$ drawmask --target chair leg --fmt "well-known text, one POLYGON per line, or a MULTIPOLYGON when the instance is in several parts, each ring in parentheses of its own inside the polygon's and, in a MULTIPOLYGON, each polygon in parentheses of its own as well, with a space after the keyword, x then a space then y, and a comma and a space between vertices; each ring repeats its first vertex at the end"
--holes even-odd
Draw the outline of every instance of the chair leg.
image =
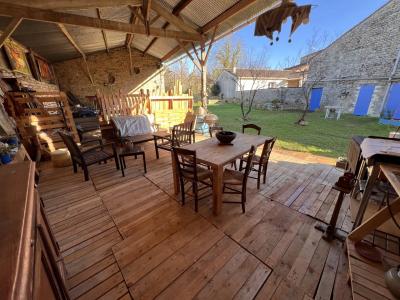
POLYGON ((243 161, 244 160, 240 159, 239 170, 240 172, 243 168, 243 161))
POLYGON ((257 172, 257 189, 260 189, 261 171, 261 165, 259 165, 257 172))
POLYGON ((82 168, 84 172, 84 177, 86 182, 87 181, 89 180, 89 176, 88 169, 86 165, 83 165, 82 168))
POLYGON ((123 157, 119 157, 121 169, 122 175, 124 178, 125 176, 123 163, 123 157))
POLYGON ((241 196, 242 200, 241 198, 242 202, 241 200, 242 209, 242 213, 245 213, 245 209, 246 197, 246 191, 243 191, 241 196))
POLYGON ((74 160, 72 163, 73 163, 73 172, 76 173, 77 173, 77 164, 74 160))
POLYGON ((127 167, 126 168, 126 163, 125 156, 122 157, 123 167, 121 167, 126 169, 127 167))
POLYGON ((192 189, 194 196, 195 208, 195 212, 198 212, 198 195, 197 182, 192 182, 192 189))
POLYGON ((269 165, 265 165, 263 169, 263 182, 265 185, 266 181, 267 167, 269 165))
POLYGON ((184 183, 182 178, 180 178, 180 182, 181 196, 182 205, 185 205, 185 196, 184 183))
POLYGON ((147 173, 147 169, 145 155, 144 151, 142 155, 143 157, 143 161, 144 169, 144 173, 147 173))
POLYGON ((157 145, 157 139, 158 138, 154 137, 154 141, 156 156, 156 158, 159 159, 159 153, 157 145))

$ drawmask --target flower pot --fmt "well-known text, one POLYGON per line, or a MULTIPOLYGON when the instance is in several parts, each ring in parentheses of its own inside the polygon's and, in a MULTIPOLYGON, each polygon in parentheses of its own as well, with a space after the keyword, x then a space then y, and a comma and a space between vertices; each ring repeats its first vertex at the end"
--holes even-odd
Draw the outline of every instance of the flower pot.
POLYGON ((11 156, 8 152, 7 154, 2 154, 0 155, 0 159, 2 164, 7 164, 11 162, 12 160, 11 156))

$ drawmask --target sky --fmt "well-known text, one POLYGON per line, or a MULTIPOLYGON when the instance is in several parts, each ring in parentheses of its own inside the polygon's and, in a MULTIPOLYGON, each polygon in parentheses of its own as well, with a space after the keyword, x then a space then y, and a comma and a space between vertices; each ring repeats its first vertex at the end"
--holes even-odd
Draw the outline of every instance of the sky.
POLYGON ((386 3, 389 1, 386 0, 296 0, 297 5, 313 4, 310 19, 308 25, 301 25, 292 36, 292 42, 288 43, 291 21, 289 20, 282 26, 282 30, 280 34, 280 40, 271 46, 270 40, 264 37, 254 37, 254 23, 245 27, 238 31, 220 40, 213 46, 210 57, 210 66, 215 63, 214 59, 216 51, 226 39, 231 39, 233 43, 240 41, 246 52, 256 53, 265 52, 267 59, 267 67, 272 68, 280 68, 285 62, 287 57, 297 58, 299 53, 306 54, 307 43, 313 36, 317 36, 319 40, 325 41, 325 46, 356 25, 386 3))

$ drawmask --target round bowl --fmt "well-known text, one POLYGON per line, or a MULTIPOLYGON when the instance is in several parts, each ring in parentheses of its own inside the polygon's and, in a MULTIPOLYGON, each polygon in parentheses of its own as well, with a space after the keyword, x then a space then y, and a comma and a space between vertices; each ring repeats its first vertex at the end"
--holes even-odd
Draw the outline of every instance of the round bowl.
POLYGON ((236 137, 236 133, 229 131, 220 131, 216 133, 216 137, 222 145, 223 144, 231 144, 231 143, 236 137))

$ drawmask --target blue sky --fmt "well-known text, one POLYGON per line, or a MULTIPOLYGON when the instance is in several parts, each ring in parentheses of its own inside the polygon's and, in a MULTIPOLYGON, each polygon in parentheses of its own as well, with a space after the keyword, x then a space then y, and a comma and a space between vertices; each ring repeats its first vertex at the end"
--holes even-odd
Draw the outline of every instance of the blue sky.
POLYGON ((276 68, 286 61, 286 57, 296 57, 300 51, 305 52, 307 47, 307 40, 311 39, 312 35, 325 36, 332 41, 367 17, 383 5, 389 0, 311 0, 307 1, 303 0, 296 0, 297 5, 312 4, 316 6, 312 8, 309 24, 299 27, 292 37, 292 42, 288 43, 289 32, 291 24, 290 20, 283 25, 279 42, 274 42, 273 46, 266 37, 254 37, 254 23, 217 42, 213 47, 210 58, 210 64, 212 64, 214 55, 218 48, 225 39, 232 39, 233 42, 240 41, 243 47, 253 52, 262 51, 266 51, 267 58, 269 67, 276 68))

